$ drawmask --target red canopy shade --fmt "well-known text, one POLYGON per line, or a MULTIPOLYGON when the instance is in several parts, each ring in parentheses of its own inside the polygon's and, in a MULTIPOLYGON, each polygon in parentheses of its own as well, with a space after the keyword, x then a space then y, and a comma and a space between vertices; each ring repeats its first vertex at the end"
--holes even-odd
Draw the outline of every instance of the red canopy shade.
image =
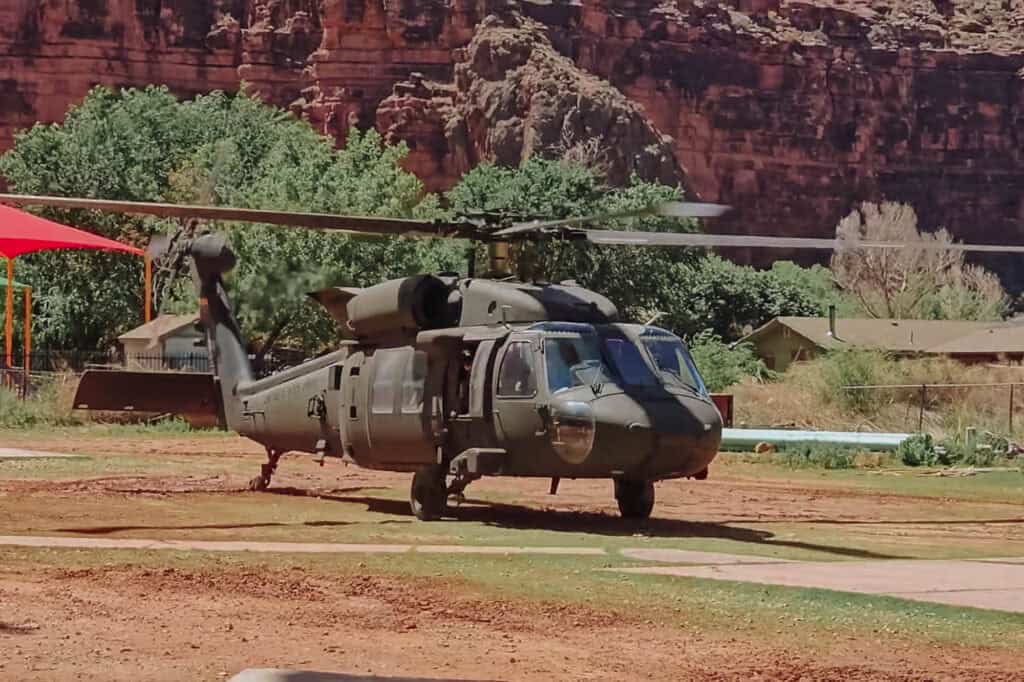
POLYGON ((143 250, 81 230, 59 224, 5 205, 0 205, 0 256, 11 258, 37 251, 56 249, 91 249, 124 252, 143 256, 143 250))
MULTIPOLYGON (((7 258, 7 287, 5 305, 5 356, 4 369, 9 369, 12 363, 13 323, 12 315, 13 295, 13 260, 18 256, 36 251, 63 249, 88 249, 124 252, 136 255, 145 255, 143 250, 81 230, 62 225, 16 209, 0 204, 0 255, 7 258)), ((26 295, 26 323, 24 357, 24 370, 27 376, 29 365, 30 313, 31 307, 30 298, 26 295)), ((148 257, 146 263, 146 318, 149 319, 150 267, 148 257)))

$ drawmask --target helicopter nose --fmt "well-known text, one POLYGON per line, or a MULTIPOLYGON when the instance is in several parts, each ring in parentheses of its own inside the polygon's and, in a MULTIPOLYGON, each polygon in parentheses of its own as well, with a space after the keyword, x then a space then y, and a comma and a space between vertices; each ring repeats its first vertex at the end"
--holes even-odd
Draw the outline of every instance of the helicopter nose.
POLYGON ((717 453, 721 437, 722 419, 713 404, 703 398, 669 395, 658 396, 655 400, 623 395, 602 397, 593 403, 597 431, 596 446, 614 450, 616 459, 624 463, 624 474, 653 479, 695 475, 704 470, 717 453))

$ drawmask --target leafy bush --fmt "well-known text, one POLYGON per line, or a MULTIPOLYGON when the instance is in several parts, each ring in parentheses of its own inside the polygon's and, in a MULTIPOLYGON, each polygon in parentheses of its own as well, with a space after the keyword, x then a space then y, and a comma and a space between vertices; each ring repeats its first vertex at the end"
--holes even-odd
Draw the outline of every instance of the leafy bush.
POLYGON ((66 425, 78 422, 61 403, 60 387, 55 383, 48 383, 38 394, 23 400, 13 391, 7 388, 0 387, 0 428, 26 428, 43 425, 66 425))
POLYGON ((733 340, 778 316, 815 316, 824 314, 834 299, 822 297, 830 284, 822 280, 822 271, 805 271, 794 265, 766 271, 740 266, 712 254, 693 262, 678 264, 673 278, 674 300, 663 310, 667 313, 664 323, 679 334, 692 335, 709 328, 725 340, 733 340), (812 280, 818 284, 810 288, 805 285, 812 280))
POLYGON ((859 390, 849 390, 843 387, 884 383, 890 375, 891 362, 882 352, 860 349, 842 349, 828 353, 821 365, 824 393, 821 397, 827 402, 836 402, 845 407, 863 414, 871 412, 877 403, 878 396, 871 391, 859 390))
POLYGON ((796 468, 822 468, 832 470, 854 468, 855 464, 856 451, 848 447, 834 446, 815 443, 805 443, 788 447, 781 455, 781 461, 788 466, 796 468))
POLYGON ((705 330, 690 339, 688 344, 692 355, 708 389, 713 392, 722 390, 737 383, 748 376, 762 381, 771 379, 775 376, 755 354, 751 344, 738 344, 731 346, 727 344, 712 330, 705 330))
POLYGON ((935 463, 938 457, 935 444, 930 434, 919 433, 913 435, 901 442, 897 449, 897 454, 904 465, 911 466, 931 465, 935 463))

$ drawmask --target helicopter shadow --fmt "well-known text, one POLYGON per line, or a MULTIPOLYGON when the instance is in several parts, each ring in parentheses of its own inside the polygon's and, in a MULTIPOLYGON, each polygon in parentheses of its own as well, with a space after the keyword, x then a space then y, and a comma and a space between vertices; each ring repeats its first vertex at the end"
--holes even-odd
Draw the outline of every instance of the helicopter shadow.
MULTIPOLYGON (((462 505, 449 507, 444 521, 474 522, 492 527, 519 530, 539 530, 560 533, 580 533, 613 537, 700 538, 729 540, 746 544, 816 551, 850 558, 873 559, 910 558, 905 555, 892 555, 854 548, 781 538, 769 531, 716 522, 696 522, 659 518, 636 521, 597 512, 551 510, 468 498, 462 505)), ((321 499, 352 504, 363 504, 371 512, 404 517, 412 517, 408 502, 367 496, 321 495, 321 499)))

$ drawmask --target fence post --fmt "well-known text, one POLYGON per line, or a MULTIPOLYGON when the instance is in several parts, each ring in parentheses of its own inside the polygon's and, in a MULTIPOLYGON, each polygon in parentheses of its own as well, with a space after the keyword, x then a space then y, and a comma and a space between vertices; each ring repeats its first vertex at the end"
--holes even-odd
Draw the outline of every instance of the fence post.
POLYGON ((923 434, 923 425, 925 406, 927 385, 922 383, 921 387, 920 406, 919 419, 918 432, 923 434))
POLYGON ((1014 403, 1014 384, 1011 382, 1009 389, 1009 398, 1008 421, 1008 434, 1010 438, 1012 438, 1013 432, 1014 403))

